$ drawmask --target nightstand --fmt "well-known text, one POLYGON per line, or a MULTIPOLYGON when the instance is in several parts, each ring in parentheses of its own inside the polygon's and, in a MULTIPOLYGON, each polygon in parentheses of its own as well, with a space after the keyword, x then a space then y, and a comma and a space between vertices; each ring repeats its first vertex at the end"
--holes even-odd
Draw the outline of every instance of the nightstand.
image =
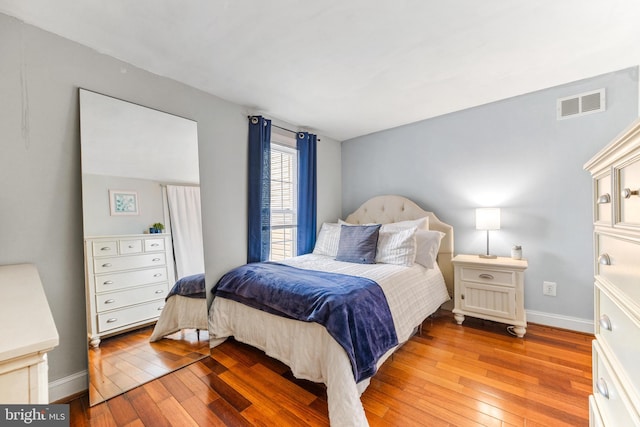
POLYGON ((521 338, 525 335, 527 326, 524 305, 524 272, 528 266, 527 261, 501 257, 493 259, 482 258, 477 255, 460 255, 454 257, 452 261, 454 268, 454 307, 453 311, 456 322, 462 325, 465 315, 508 324, 513 326, 513 333, 521 338))

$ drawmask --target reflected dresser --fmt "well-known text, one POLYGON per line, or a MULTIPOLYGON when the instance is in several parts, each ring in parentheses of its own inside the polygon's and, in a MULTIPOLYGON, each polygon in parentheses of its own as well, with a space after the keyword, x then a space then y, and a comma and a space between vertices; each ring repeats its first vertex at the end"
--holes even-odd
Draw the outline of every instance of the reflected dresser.
POLYGON ((594 306, 595 339, 593 343, 593 394, 589 397, 590 417, 590 426, 640 426, 640 305, 640 119, 632 125, 585 164, 585 169, 591 173, 593 179, 594 245, 594 306))
POLYGON ((89 344, 93 347, 98 347, 102 337, 120 333, 149 324, 157 320, 164 306, 164 300, 175 279, 172 245, 170 234, 142 234, 140 235, 126 235, 91 237, 85 238, 85 257, 87 308, 87 324, 89 344))

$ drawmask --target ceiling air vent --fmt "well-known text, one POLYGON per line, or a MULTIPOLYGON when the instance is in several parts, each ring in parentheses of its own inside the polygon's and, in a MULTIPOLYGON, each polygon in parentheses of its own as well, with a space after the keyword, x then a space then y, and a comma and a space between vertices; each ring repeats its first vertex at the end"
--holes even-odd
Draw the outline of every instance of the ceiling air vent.
POLYGON ((559 120, 564 119, 581 116, 587 114, 603 111, 605 111, 605 88, 599 90, 563 98, 557 99, 557 116, 559 120))

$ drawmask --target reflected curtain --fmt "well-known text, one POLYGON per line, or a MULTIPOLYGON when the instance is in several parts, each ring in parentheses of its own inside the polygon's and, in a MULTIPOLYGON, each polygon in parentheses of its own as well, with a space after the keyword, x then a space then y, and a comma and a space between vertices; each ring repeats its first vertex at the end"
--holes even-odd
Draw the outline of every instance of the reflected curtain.
POLYGON ((271 121, 260 116, 250 116, 249 121, 249 159, 248 184, 249 188, 248 207, 248 246, 247 263, 258 262, 268 260, 270 248, 270 198, 271 194, 270 177, 270 167, 271 157, 270 153, 271 121))
POLYGON ((305 132, 298 132, 297 137, 298 163, 298 208, 297 231, 297 254, 300 255, 312 252, 314 247, 316 238, 317 206, 317 157, 316 153, 317 139, 316 135, 305 132))
POLYGON ((170 224, 178 279, 193 274, 204 273, 204 262, 200 191, 200 187, 166 185, 170 224))

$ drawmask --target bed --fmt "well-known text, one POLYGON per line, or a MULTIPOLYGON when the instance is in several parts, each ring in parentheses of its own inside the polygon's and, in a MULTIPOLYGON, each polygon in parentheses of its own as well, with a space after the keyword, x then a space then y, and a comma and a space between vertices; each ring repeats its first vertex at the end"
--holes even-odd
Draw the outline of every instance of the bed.
POLYGON ((178 279, 165 299, 165 305, 149 339, 150 342, 154 342, 174 333, 184 329, 196 329, 199 335, 199 330, 207 330, 207 310, 205 284, 205 274, 197 274, 178 279))
MULTIPOLYGON (((425 211, 409 199, 399 196, 390 195, 373 197, 345 219, 345 227, 352 225, 385 224, 403 225, 402 230, 411 222, 427 218, 429 233, 439 232, 439 246, 437 250, 437 260, 429 269, 416 262, 411 266, 384 263, 366 264, 338 261, 325 251, 327 241, 323 232, 327 225, 323 224, 313 253, 284 261, 285 266, 308 271, 312 270, 361 277, 372 280, 378 284, 384 293, 393 321, 397 343, 384 352, 375 362, 375 368, 381 366, 388 357, 414 334, 424 320, 450 299, 452 292, 452 278, 453 230, 451 226, 442 222, 431 212, 425 211)), ((269 355, 287 364, 295 377, 326 384, 330 422, 332 426, 364 426, 368 423, 359 397, 370 383, 370 376, 356 380, 357 375, 349 351, 337 341, 327 327, 315 322, 305 322, 251 307, 230 298, 215 296, 209 312, 210 347, 215 347, 232 335, 237 340, 259 348, 269 355)), ((220 282, 211 290, 215 293, 220 282)), ((413 227, 414 232, 423 225, 413 227)))

